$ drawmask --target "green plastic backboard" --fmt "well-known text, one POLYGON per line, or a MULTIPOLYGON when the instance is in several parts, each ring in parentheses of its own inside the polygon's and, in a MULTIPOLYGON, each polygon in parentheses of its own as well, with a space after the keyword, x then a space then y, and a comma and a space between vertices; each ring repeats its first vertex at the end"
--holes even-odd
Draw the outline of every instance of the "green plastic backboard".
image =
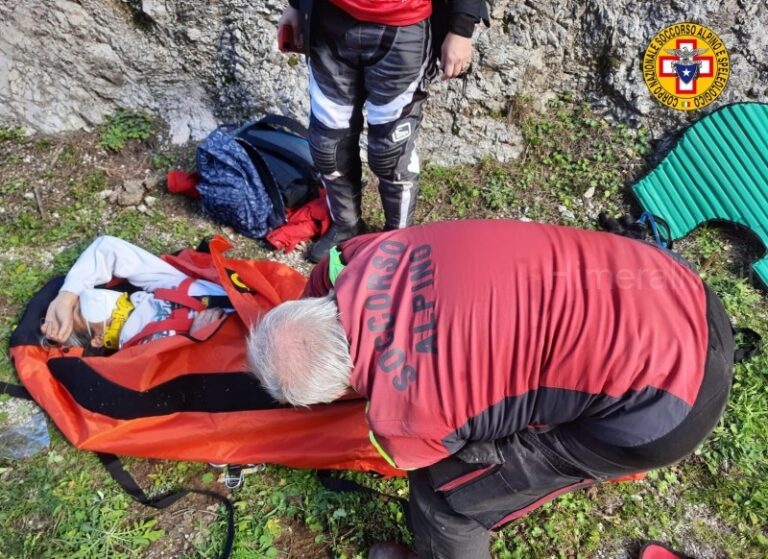
MULTIPOLYGON (((645 210, 664 219, 669 224, 671 237, 676 240, 687 235, 700 225, 710 221, 727 221, 748 228, 768 247, 768 105, 760 103, 740 103, 724 107, 703 118, 687 129, 677 144, 661 163, 633 187, 633 191, 645 210)), ((751 266, 764 285, 768 288, 768 255, 751 266)))

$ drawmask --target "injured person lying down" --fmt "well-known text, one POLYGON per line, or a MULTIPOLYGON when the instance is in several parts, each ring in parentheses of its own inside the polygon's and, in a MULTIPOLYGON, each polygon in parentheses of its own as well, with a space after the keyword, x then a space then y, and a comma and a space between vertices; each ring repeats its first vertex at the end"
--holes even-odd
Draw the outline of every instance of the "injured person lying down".
POLYGON ((126 241, 110 236, 100 236, 81 255, 68 273, 59 293, 49 306, 41 327, 45 342, 73 346, 89 346, 114 351, 170 335, 188 333, 192 335, 222 318, 230 309, 218 307, 207 308, 206 301, 226 300, 226 292, 220 285, 203 279, 193 279, 158 257, 126 241), (96 286, 109 285, 116 280, 125 280, 130 287, 128 291, 100 288, 96 286))

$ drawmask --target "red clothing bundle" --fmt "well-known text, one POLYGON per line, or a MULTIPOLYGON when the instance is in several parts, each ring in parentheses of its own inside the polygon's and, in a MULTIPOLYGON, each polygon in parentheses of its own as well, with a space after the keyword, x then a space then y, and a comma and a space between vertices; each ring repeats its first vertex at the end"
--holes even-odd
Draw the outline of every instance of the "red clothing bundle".
POLYGON ((267 233, 266 239, 274 248, 281 249, 286 252, 290 252, 301 242, 326 233, 331 224, 331 220, 326 200, 325 191, 321 188, 319 197, 298 208, 286 210, 287 222, 283 225, 267 233))

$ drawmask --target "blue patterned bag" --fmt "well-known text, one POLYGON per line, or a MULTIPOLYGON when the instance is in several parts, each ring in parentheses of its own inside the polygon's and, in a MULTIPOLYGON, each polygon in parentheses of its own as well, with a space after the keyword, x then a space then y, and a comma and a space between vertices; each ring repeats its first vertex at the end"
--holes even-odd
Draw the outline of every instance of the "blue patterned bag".
POLYGON ((285 222, 285 209, 303 204, 317 193, 317 175, 313 167, 305 130, 295 120, 275 115, 271 115, 237 129, 226 125, 211 133, 197 149, 197 168, 200 179, 197 188, 201 196, 203 210, 206 215, 218 222, 232 227, 241 234, 254 238, 262 238, 271 230, 285 222))

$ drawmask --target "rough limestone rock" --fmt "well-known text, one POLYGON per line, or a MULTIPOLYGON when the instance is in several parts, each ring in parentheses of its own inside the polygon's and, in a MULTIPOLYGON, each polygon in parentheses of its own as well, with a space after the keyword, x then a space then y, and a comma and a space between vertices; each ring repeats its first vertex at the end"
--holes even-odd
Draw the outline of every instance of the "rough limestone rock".
MULTIPOLYGON (((199 139, 221 122, 238 121, 272 111, 307 119, 306 68, 301 58, 276 52, 276 24, 285 3, 274 0, 219 0, 212 2, 181 0, 26 0, 22 2, 0 2, 0 124, 19 124, 43 133, 94 127, 118 105, 151 112, 168 122, 175 144, 199 139)), ((708 110, 728 102, 768 99, 768 4, 745 0, 673 0, 669 2, 637 2, 630 0, 496 0, 493 5, 491 29, 477 29, 475 71, 468 79, 434 84, 421 137, 421 155, 441 163, 465 162, 488 156, 504 160, 516 157, 521 151, 521 132, 506 117, 523 95, 545 110, 547 100, 566 90, 589 100, 605 114, 632 125, 645 124, 658 136, 702 115, 669 111, 650 97, 641 75, 641 58, 647 44, 666 24, 691 20, 713 28, 728 46, 732 66, 730 82, 720 100, 708 110)))

